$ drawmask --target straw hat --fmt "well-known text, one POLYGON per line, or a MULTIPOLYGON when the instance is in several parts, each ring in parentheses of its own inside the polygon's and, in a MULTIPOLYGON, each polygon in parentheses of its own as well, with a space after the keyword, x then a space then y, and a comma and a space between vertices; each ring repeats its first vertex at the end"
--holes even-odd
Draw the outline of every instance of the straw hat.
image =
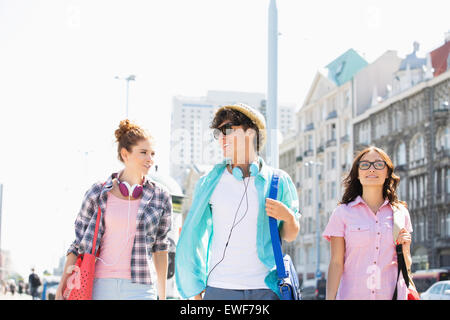
POLYGON ((258 110, 243 103, 235 103, 237 104, 223 106, 219 108, 216 112, 216 114, 223 110, 228 109, 232 109, 240 112, 248 117, 257 127, 259 131, 260 139, 260 148, 261 150, 266 141, 266 121, 262 113, 258 111, 258 110))

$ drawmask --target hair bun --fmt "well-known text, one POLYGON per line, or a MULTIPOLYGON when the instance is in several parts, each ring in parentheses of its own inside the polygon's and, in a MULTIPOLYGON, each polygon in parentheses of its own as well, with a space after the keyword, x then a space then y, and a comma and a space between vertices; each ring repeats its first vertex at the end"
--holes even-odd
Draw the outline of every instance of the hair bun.
POLYGON ((123 162, 122 158, 121 153, 122 148, 124 148, 131 153, 132 147, 136 145, 140 140, 145 139, 153 140, 153 137, 144 130, 143 128, 127 119, 123 119, 125 120, 120 121, 119 128, 115 132, 115 136, 117 140, 118 146, 118 159, 123 162))
POLYGON ((127 119, 120 121, 119 127, 115 132, 115 136, 118 142, 121 138, 131 130, 132 130, 139 127, 138 126, 130 122, 131 121, 127 119))

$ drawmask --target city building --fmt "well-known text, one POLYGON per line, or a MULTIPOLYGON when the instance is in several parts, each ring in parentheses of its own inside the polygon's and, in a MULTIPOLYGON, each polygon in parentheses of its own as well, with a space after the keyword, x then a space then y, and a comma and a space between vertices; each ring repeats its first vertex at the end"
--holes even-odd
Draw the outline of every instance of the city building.
POLYGON ((353 140, 355 151, 360 151, 371 144, 385 150, 393 160, 397 174, 401 179, 398 192, 400 199, 407 202, 413 226, 412 248, 413 270, 450 266, 450 126, 449 119, 450 79, 449 58, 450 48, 447 35, 445 44, 422 58, 415 56, 419 44, 414 44, 414 51, 402 60, 392 79, 393 94, 373 105, 355 118, 353 126, 354 133, 353 140))

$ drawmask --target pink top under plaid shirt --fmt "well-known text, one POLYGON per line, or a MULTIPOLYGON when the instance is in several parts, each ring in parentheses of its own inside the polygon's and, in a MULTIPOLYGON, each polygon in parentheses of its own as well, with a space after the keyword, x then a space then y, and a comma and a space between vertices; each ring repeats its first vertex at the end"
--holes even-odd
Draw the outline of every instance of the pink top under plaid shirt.
MULTIPOLYGON (((143 185, 143 192, 139 204, 136 220, 136 230, 131 257, 130 265, 131 271, 131 279, 133 283, 152 284, 149 261, 151 260, 153 252, 160 251, 168 251, 169 247, 168 234, 171 227, 172 207, 171 197, 167 189, 159 184, 145 178, 143 185)), ((100 182, 93 185, 85 194, 80 211, 75 222, 75 233, 76 237, 74 241, 70 246, 67 253, 73 253, 76 255, 86 252, 91 252, 92 248, 95 226, 99 205, 102 213, 98 233, 98 239, 96 243, 96 253, 98 250, 103 236, 105 232, 105 220, 103 214, 105 212, 108 197, 107 193, 113 188, 113 179, 117 177, 117 173, 113 173, 108 179, 104 185, 100 182)))
MULTIPOLYGON (((359 195, 354 201, 337 207, 332 214, 322 236, 329 241, 331 236, 344 237, 345 243, 344 269, 336 298, 342 300, 392 300, 397 278, 397 258, 393 236, 393 210, 387 199, 375 215, 359 195)), ((407 290, 401 273, 398 285, 398 300, 407 300, 407 290)), ((405 227, 408 232, 412 232, 409 212, 405 216, 405 227)))

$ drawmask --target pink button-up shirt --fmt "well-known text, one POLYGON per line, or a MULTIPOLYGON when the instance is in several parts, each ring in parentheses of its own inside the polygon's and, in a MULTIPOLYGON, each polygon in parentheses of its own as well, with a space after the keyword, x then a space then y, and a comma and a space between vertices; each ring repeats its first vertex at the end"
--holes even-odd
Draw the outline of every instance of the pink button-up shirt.
MULTIPOLYGON (((393 210, 387 199, 375 215, 359 195, 354 201, 337 207, 332 214, 323 234, 324 238, 330 241, 331 236, 344 237, 345 243, 344 269, 337 294, 336 299, 346 300, 350 299, 373 300, 391 300, 393 295, 397 279, 397 258, 393 236, 393 210)), ((398 283, 398 300, 407 300, 407 289, 401 274, 398 283)), ((408 232, 412 232, 409 212, 405 217, 405 227, 408 232)))

